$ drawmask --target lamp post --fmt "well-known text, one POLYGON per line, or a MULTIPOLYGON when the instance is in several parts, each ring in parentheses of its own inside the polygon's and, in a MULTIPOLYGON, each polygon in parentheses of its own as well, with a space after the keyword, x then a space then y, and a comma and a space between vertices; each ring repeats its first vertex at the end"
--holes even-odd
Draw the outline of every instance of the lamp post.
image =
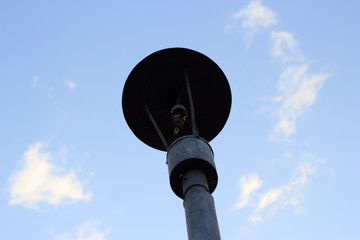
POLYGON ((220 235, 213 198, 211 195, 217 186, 218 178, 214 160, 214 155, 209 143, 223 128, 229 115, 231 106, 231 91, 227 80, 221 69, 208 57, 198 52, 183 48, 169 48, 153 53, 137 64, 128 77, 123 90, 122 103, 124 116, 129 127, 138 138, 146 144, 156 149, 167 152, 167 162, 171 188, 176 195, 184 200, 184 204, 188 235, 189 240, 215 240, 220 239, 220 235))

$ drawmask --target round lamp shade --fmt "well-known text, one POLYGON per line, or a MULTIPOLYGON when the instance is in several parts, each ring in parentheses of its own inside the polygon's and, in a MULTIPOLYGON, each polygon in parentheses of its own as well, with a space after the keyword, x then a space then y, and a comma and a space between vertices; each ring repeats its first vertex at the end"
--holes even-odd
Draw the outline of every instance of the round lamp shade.
POLYGON ((206 56, 200 53, 189 49, 181 48, 170 48, 158 51, 148 56, 135 66, 128 77, 123 90, 122 102, 123 112, 127 123, 134 134, 144 143, 156 149, 166 151, 166 146, 157 132, 160 131, 169 146, 174 140, 171 110, 176 105, 184 106, 187 110, 188 114, 184 125, 181 131, 181 135, 193 135, 191 118, 195 117, 198 135, 204 139, 210 141, 217 136, 224 126, 229 116, 231 105, 231 90, 225 75, 215 62, 206 56), (191 89, 191 93, 188 92, 186 81, 186 75, 191 89), (157 131, 150 117, 152 117, 158 127, 157 131), (193 110, 195 116, 191 116, 191 107, 193 106, 193 110), (191 94, 193 105, 189 99, 189 94, 191 94))

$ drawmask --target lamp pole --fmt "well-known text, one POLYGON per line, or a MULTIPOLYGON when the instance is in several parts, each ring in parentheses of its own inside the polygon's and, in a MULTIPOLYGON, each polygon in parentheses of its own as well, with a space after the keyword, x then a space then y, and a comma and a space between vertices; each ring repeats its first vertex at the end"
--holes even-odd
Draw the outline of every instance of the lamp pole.
POLYGON ((194 179, 201 180, 198 178, 206 178, 204 174, 200 171, 196 170, 192 170, 187 173, 186 177, 190 183, 190 180, 193 185, 187 189, 184 198, 184 205, 186 217, 187 230, 188 234, 188 239, 195 240, 203 240, 201 239, 216 240, 220 239, 220 233, 215 210, 214 199, 208 191, 206 187, 207 184, 201 185, 194 179))
POLYGON ((217 180, 217 176, 211 146, 203 139, 198 137, 188 136, 184 136, 173 143, 168 150, 167 159, 170 176, 170 183, 175 194, 184 199, 183 203, 185 211, 188 236, 188 240, 220 240, 220 233, 215 209, 214 200, 209 191, 209 179, 213 183, 217 180))
POLYGON ((153 53, 141 61, 131 72, 124 86, 122 101, 123 110, 126 121, 135 135, 146 144, 156 149, 167 152, 167 162, 169 173, 170 185, 174 193, 182 199, 185 211, 188 240, 220 240, 220 234, 214 202, 212 195, 217 185, 218 177, 215 165, 213 151, 209 143, 223 128, 229 115, 231 106, 231 90, 224 73, 210 58, 198 52, 183 48, 169 48, 153 53))

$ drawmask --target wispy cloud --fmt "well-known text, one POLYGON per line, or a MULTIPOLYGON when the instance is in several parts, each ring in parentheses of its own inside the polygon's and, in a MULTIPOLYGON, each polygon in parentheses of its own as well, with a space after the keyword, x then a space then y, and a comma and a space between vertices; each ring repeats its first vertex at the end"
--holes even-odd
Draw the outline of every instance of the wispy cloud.
POLYGON ((263 218, 259 216, 250 216, 249 220, 253 223, 255 224, 259 222, 263 222, 263 218))
POLYGON ((240 179, 239 184, 239 185, 241 189, 241 193, 239 199, 239 201, 235 204, 234 208, 237 209, 239 209, 245 206, 249 203, 254 192, 261 187, 262 183, 262 181, 260 181, 257 174, 250 174, 247 176, 245 176, 240 179))
POLYGON ((303 61, 306 59, 303 55, 299 45, 293 34, 285 31, 271 31, 272 46, 270 51, 273 56, 280 59, 280 60, 284 62, 299 61, 303 61))
POLYGON ((81 184, 73 170, 61 174, 60 168, 56 166, 52 163, 52 156, 47 152, 40 152, 44 144, 40 142, 30 145, 27 151, 23 155, 22 160, 23 168, 10 177, 10 205, 22 205, 29 208, 37 209, 39 203, 45 203, 56 206, 67 200, 89 200, 91 197, 91 193, 84 194, 82 183, 81 184))
POLYGON ((289 67, 284 70, 280 77, 277 85, 279 94, 277 98, 281 99, 279 102, 280 106, 276 113, 279 119, 273 133, 270 137, 271 140, 278 139, 284 139, 296 132, 296 122, 298 118, 304 115, 304 114, 314 102, 323 84, 324 80, 328 78, 331 74, 316 74, 308 73, 308 64, 304 64, 296 67, 289 67))
POLYGON ((293 34, 285 31, 271 31, 271 38, 273 43, 270 51, 271 55, 289 65, 281 72, 277 85, 278 95, 270 99, 276 99, 275 103, 279 104, 278 110, 275 112, 279 119, 275 127, 273 132, 270 136, 270 140, 279 140, 287 138, 296 132, 296 125, 297 119, 304 115, 306 111, 310 109, 322 87, 324 80, 328 78, 331 74, 323 73, 311 73, 309 70, 309 64, 305 62, 306 58, 303 54, 298 43, 293 34))
MULTIPOLYGON (((243 201, 243 192, 249 192, 248 184, 240 184, 241 190, 239 201, 234 205, 237 210, 246 206, 253 208, 253 211, 249 219, 252 223, 263 222, 263 216, 266 212, 269 215, 275 215, 279 210, 289 206, 297 206, 302 202, 304 189, 309 180, 309 176, 315 173, 319 165, 325 163, 325 159, 321 159, 309 154, 305 154, 304 157, 306 160, 298 164, 295 169, 294 173, 288 183, 277 187, 272 187, 264 192, 258 192, 262 184, 252 184, 257 186, 250 189, 253 198, 247 198, 247 201, 243 201)), ((257 175, 251 174, 256 177, 256 182, 252 176, 252 182, 263 183, 262 182, 257 175)), ((243 177, 240 179, 251 179, 248 177, 243 177)), ((243 182, 251 183, 251 181, 248 180, 243 182)))
POLYGON ((259 201, 254 211, 254 215, 257 215, 261 212, 268 208, 271 215, 274 215, 279 210, 289 205, 292 206, 298 206, 303 199, 303 191, 305 186, 308 182, 308 176, 314 174, 316 170, 316 166, 308 161, 305 162, 301 163, 296 167, 295 176, 286 184, 282 186, 273 188, 264 193, 259 196, 259 201))
POLYGON ((260 201, 257 209, 260 210, 264 209, 266 206, 277 201, 278 201, 279 197, 282 196, 283 192, 283 189, 281 188, 275 188, 270 190, 266 193, 260 196, 260 201))
POLYGON ((105 236, 109 231, 108 227, 102 230, 99 230, 99 226, 100 224, 96 221, 88 221, 83 224, 77 228, 76 232, 72 233, 65 233, 60 235, 56 237, 56 240, 106 240, 105 236))
POLYGON ((273 25, 276 25, 277 21, 277 18, 275 13, 265 6, 264 6, 260 0, 252 1, 243 9, 235 13, 232 17, 232 22, 225 26, 225 32, 227 32, 234 28, 238 27, 239 24, 245 32, 245 39, 247 42, 249 44, 253 36, 262 29, 266 29, 273 25))
MULTIPOLYGON (((285 65, 285 69, 280 75, 277 86, 279 92, 277 96, 267 98, 273 104, 278 104, 275 114, 279 119, 275 127, 273 132, 270 136, 270 140, 279 140, 287 138, 296 132, 296 125, 297 119, 305 114, 315 100, 322 87, 324 80, 328 78, 331 74, 323 73, 314 73, 309 71, 309 66, 307 58, 303 53, 299 44, 293 33, 281 30, 272 30, 270 34, 271 44, 269 51, 274 58, 279 60, 285 65)), ((248 45, 251 41, 254 35, 261 30, 270 28, 278 24, 277 15, 269 8, 263 5, 260 0, 251 1, 251 2, 245 7, 232 16, 232 22, 224 27, 226 32, 240 25, 244 32, 244 37, 248 45)), ((268 106, 263 106, 259 112, 268 112, 274 109, 268 106)))
MULTIPOLYGON (((277 83, 277 93, 263 98, 269 103, 268 106, 263 106, 259 112, 263 113, 269 112, 277 117, 277 121, 273 131, 270 136, 270 140, 281 140, 286 139, 296 132, 296 125, 298 121, 310 108, 314 103, 322 87, 324 82, 331 74, 310 70, 310 61, 302 52, 299 42, 295 37, 294 33, 282 30, 274 29, 278 23, 277 14, 273 12, 270 8, 264 6, 260 0, 253 0, 245 7, 232 16, 231 23, 225 26, 225 32, 236 29, 241 29, 246 43, 248 47, 255 35, 264 30, 268 30, 270 42, 269 53, 274 59, 280 62, 281 69, 277 83)), ((238 201, 233 205, 234 209, 239 210, 245 207, 250 207, 254 210, 248 220, 255 224, 263 221, 266 215, 274 215, 279 210, 288 206, 297 207, 303 199, 303 192, 308 182, 309 176, 315 173, 319 163, 324 163, 324 160, 310 156, 306 156, 304 160, 295 168, 294 173, 290 180, 285 184, 262 191, 263 182, 256 173, 241 177, 239 184, 241 191, 238 201)), ((294 159, 293 154, 289 151, 285 151, 283 157, 294 159)))
POLYGON ((77 85, 73 82, 69 80, 65 79, 64 78, 64 82, 65 86, 71 90, 74 90, 76 86, 77 85))

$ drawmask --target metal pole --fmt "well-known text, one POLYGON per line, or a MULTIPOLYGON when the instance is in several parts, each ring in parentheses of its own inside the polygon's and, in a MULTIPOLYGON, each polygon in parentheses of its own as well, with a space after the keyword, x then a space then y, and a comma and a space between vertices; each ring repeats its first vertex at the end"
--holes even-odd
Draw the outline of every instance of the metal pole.
POLYGON ((230 113, 231 103, 231 90, 225 75, 216 63, 201 53, 186 48, 170 48, 153 53, 141 61, 132 71, 126 81, 123 92, 122 103, 125 119, 133 133, 143 142, 153 148, 167 152, 166 164, 168 165, 170 186, 175 194, 182 199, 185 211, 188 236, 189 240, 220 240, 220 233, 217 220, 214 201, 212 194, 216 188, 218 181, 218 176, 214 160, 214 153, 208 142, 215 138, 224 126, 230 113), (191 121, 185 122, 187 111, 185 107, 189 108, 191 121), (144 118, 144 114, 148 114, 149 120, 144 118), (189 77, 196 78, 191 83, 189 77), (185 76, 185 85, 182 81, 185 76))
POLYGON ((184 136, 174 141, 169 148, 167 155, 167 162, 169 170, 171 187, 175 194, 184 200, 184 204, 188 235, 188 240, 220 240, 220 233, 217 220, 214 202, 213 198, 210 194, 215 190, 218 180, 214 159, 213 151, 207 141, 199 137, 189 136, 184 136))
POLYGON ((198 170, 190 170, 182 176, 183 187, 184 197, 184 204, 188 236, 189 240, 221 240, 217 219, 213 197, 211 195, 208 190, 208 186, 207 179, 205 175, 202 171, 198 170))

